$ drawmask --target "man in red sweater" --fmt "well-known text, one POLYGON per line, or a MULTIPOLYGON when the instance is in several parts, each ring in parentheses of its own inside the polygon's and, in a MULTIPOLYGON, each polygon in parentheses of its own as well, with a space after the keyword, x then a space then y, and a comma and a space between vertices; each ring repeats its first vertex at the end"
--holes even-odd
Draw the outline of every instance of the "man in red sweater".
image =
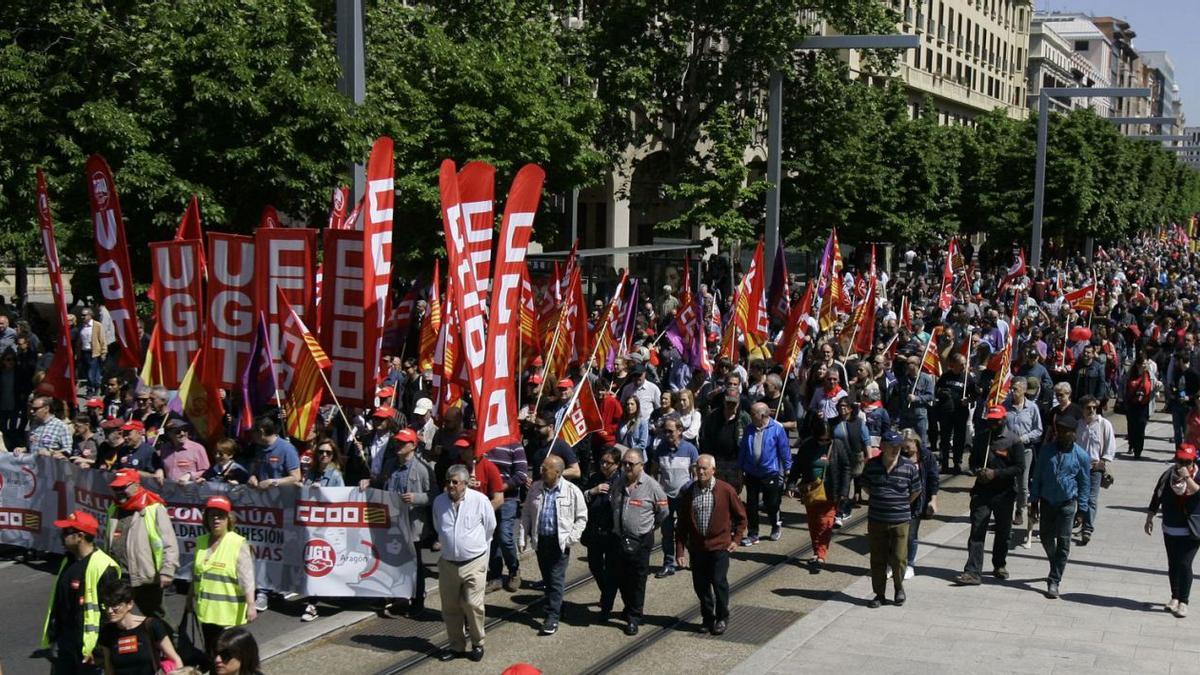
POLYGON ((745 509, 731 485, 716 478, 716 461, 712 455, 701 454, 696 464, 696 479, 680 493, 677 513, 676 554, 678 559, 684 559, 685 546, 690 556, 693 586, 701 604, 704 627, 714 635, 722 635, 727 629, 729 587, 727 579, 729 556, 745 533, 747 520, 745 509))

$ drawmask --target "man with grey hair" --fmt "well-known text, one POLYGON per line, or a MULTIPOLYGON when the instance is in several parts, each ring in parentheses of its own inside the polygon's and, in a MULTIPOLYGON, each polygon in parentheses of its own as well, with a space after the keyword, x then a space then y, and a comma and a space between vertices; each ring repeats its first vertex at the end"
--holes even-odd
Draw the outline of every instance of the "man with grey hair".
POLYGON ((608 588, 601 600, 601 622, 606 622, 618 589, 622 599, 626 621, 625 634, 632 636, 637 634, 643 613, 646 579, 655 530, 668 515, 668 498, 659 483, 644 471, 641 451, 629 448, 623 455, 619 474, 608 493, 613 513, 616 551, 608 572, 608 588))
POLYGON ((737 494, 729 484, 716 478, 716 459, 711 455, 702 453, 696 463, 696 479, 679 495, 678 528, 675 544, 677 556, 682 558, 685 550, 690 551, 693 588, 701 604, 703 626, 714 635, 722 635, 727 628, 729 591, 727 577, 730 553, 735 549, 746 528, 746 512, 737 494))
POLYGON ((483 493, 469 489, 470 473, 463 464, 455 464, 447 469, 445 492, 437 496, 433 505, 433 524, 441 546, 441 556, 439 560, 439 593, 450 646, 438 655, 439 660, 448 661, 467 654, 464 632, 464 621, 470 633, 472 645, 469 657, 472 661, 481 661, 484 655, 484 600, 490 545, 496 526, 495 513, 490 500, 483 493))
POLYGON ((547 455, 541 466, 541 479, 532 484, 525 503, 522 519, 525 533, 532 543, 542 576, 547 603, 545 622, 540 631, 541 635, 552 635, 557 632, 565 581, 565 573, 570 557, 570 547, 581 540, 588 518, 588 509, 582 490, 562 477, 565 466, 564 461, 556 455, 547 455))

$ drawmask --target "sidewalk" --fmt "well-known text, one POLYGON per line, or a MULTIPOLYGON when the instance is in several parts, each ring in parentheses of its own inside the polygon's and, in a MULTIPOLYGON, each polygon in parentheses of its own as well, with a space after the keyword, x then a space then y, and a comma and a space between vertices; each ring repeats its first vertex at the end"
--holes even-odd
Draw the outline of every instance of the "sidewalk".
MULTIPOLYGON (((1101 492, 1096 532, 1087 548, 1074 543, 1061 586, 1061 599, 1051 601, 1043 596, 1048 563, 1036 537, 1032 549, 1013 548, 1007 558, 1011 579, 1001 583, 990 576, 990 535, 985 554, 985 578, 983 586, 959 588, 950 582, 965 564, 969 524, 965 517, 934 532, 930 540, 922 540, 916 567, 919 576, 905 584, 908 600, 904 607, 866 608, 871 592, 869 576, 857 580, 840 599, 832 599, 779 634, 732 672, 756 675, 799 671, 936 673, 941 672, 1056 672, 1196 672, 1200 665, 1200 642, 1194 638, 1197 618, 1179 620, 1162 609, 1170 595, 1159 518, 1153 537, 1144 533, 1145 510, 1154 484, 1172 455, 1169 416, 1157 415, 1147 429, 1147 448, 1140 462, 1125 458, 1122 436, 1113 486, 1101 492)), ((1123 417, 1113 416, 1119 437, 1123 430, 1123 417)))

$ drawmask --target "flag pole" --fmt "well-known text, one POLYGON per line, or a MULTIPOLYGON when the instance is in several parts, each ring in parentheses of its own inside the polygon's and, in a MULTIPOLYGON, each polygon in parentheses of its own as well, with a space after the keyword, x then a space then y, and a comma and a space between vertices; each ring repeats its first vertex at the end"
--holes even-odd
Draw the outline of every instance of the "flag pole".
POLYGON ((316 367, 319 372, 328 392, 329 392, 340 415, 346 425, 348 437, 351 437, 354 428, 351 424, 342 407, 329 381, 322 368, 316 367))
POLYGON ((587 367, 581 376, 579 383, 577 383, 574 391, 565 409, 561 420, 555 424, 553 439, 557 439, 573 405, 577 400, 582 389, 582 386, 589 376, 592 369, 592 364, 592 359, 590 359, 587 367))
MULTIPOLYGON (((538 395, 535 404, 534 410, 535 414, 540 404, 544 389, 545 383, 545 378, 550 364, 553 359, 560 332, 561 326, 565 318, 564 314, 560 309, 560 314, 551 343, 544 360, 543 369, 540 376, 543 382, 539 386, 538 395)), ((563 303, 567 303, 567 299, 564 299, 563 303)))

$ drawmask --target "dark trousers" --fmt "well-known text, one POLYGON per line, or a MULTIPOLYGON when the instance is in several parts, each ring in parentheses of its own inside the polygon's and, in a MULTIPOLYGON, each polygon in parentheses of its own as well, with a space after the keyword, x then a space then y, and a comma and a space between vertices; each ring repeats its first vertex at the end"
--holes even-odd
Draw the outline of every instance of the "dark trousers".
POLYGON ((711 626, 715 621, 728 619, 729 613, 728 608, 729 586, 727 579, 729 563, 729 554, 727 550, 713 551, 690 551, 693 588, 700 602, 704 626, 711 626))
POLYGON ((1144 449, 1145 439, 1145 430, 1148 422, 1149 404, 1127 404, 1126 411, 1128 448, 1134 453, 1135 457, 1140 457, 1144 449))
POLYGON ((204 623, 200 623, 201 633, 204 640, 204 649, 210 661, 214 659, 217 640, 220 635, 227 627, 214 624, 204 623))
MULTIPOLYGON (((1043 499, 1040 503, 1040 518, 1039 531, 1042 546, 1047 556, 1050 566, 1048 581, 1056 583, 1061 581, 1069 557, 1072 530, 1077 508, 1075 500, 1059 505, 1053 505, 1043 499)), ((1081 499, 1087 499, 1084 494, 1081 499)))
POLYGON ((755 477, 747 474, 745 478, 748 527, 747 534, 751 536, 758 536, 760 521, 760 500, 766 511, 766 520, 773 528, 778 521, 779 512, 782 493, 782 481, 779 477, 763 478, 755 477))
POLYGON ((624 617, 628 622, 640 622, 643 614, 646 580, 649 568, 650 554, 653 542, 653 530, 640 538, 640 542, 636 550, 630 553, 624 553, 620 537, 615 537, 612 545, 614 550, 607 571, 607 588, 602 596, 601 609, 610 609, 618 591, 624 606, 624 617))
POLYGON ((909 522, 897 523, 889 523, 873 520, 868 520, 868 535, 870 555, 870 565, 873 589, 876 596, 883 597, 886 591, 886 571, 890 567, 893 574, 893 583, 896 591, 902 590, 904 573, 906 568, 909 522))
POLYGON ((135 586, 132 590, 134 603, 143 615, 157 617, 165 622, 166 616, 163 604, 163 588, 157 583, 135 586))
POLYGON ((545 596, 547 601, 546 618, 557 620, 561 614, 561 609, 565 583, 565 574, 569 559, 569 547, 565 552, 560 548, 557 535, 543 535, 539 536, 536 555, 543 582, 545 596))
POLYGON ((663 563, 664 567, 676 565, 675 528, 675 524, 677 513, 678 497, 668 497, 668 514, 661 524, 663 563))
POLYGON ((961 466, 965 447, 968 416, 968 411, 964 410, 939 416, 938 431, 938 447, 943 470, 949 467, 952 456, 954 465, 961 466))
POLYGON ((81 641, 63 638, 56 641, 56 655, 52 671, 52 675, 100 675, 103 671, 95 665, 85 664, 82 658, 82 646, 81 641))
POLYGON ((1193 579, 1193 562, 1200 544, 1200 539, 1196 539, 1189 536, 1178 536, 1164 535, 1164 541, 1168 559, 1168 574, 1171 591, 1171 597, 1183 603, 1188 603, 1193 579))
POLYGON ((970 519, 971 527, 968 546, 968 558, 964 571, 977 575, 981 573, 988 525, 993 516, 995 520, 995 532, 992 551, 992 563, 993 569, 1005 567, 1012 524, 1015 495, 1010 489, 994 495, 983 494, 972 496, 970 502, 970 519))

